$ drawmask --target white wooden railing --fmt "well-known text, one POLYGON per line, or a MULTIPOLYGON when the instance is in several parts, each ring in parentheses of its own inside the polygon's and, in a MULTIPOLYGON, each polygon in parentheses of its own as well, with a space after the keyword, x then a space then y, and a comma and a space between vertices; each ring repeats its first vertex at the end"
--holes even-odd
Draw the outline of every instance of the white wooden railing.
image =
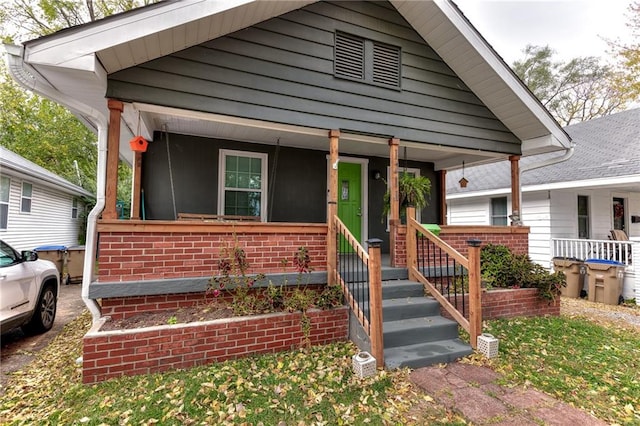
POLYGON ((583 260, 595 258, 596 259, 602 259, 618 261, 628 266, 632 264, 632 250, 633 244, 640 244, 639 242, 627 241, 603 240, 569 239, 565 238, 552 238, 552 257, 568 257, 583 260))

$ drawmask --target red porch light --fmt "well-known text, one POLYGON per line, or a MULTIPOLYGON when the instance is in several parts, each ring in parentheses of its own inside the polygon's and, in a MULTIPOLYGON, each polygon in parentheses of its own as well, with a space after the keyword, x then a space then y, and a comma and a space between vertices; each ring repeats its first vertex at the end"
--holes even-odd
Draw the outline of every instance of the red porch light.
POLYGON ((130 140, 130 147, 132 151, 137 152, 146 152, 148 144, 148 142, 141 136, 135 136, 134 138, 130 140))

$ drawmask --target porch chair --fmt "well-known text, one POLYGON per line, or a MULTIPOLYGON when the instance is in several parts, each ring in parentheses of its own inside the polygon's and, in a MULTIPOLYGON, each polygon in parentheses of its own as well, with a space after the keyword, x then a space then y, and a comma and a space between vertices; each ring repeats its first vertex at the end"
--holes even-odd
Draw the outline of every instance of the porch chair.
MULTIPOLYGON (((610 236, 611 240, 616 241, 630 241, 628 237, 628 236, 624 230, 619 230, 613 229, 615 230, 610 230, 610 236)), ((626 247, 627 254, 627 258, 631 264, 631 247, 626 247)), ((618 253, 618 259, 615 260, 622 260, 622 256, 620 255, 623 253, 618 253)))

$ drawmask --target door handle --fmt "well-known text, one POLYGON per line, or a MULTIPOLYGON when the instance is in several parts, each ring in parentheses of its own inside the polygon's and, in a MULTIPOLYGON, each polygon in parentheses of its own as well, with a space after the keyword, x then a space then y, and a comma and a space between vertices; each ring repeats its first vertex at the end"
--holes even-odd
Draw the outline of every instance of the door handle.
POLYGON ((358 212, 355 214, 360 217, 362 216, 362 208, 358 208, 358 212))

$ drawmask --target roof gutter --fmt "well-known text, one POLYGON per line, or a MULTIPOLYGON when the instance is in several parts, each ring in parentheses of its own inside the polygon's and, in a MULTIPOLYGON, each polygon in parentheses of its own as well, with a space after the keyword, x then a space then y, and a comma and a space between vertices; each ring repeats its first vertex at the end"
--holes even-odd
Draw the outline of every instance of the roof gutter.
MULTIPOLYGON (((552 165, 563 162, 569 160, 573 156, 576 143, 572 141, 569 148, 566 148, 564 154, 560 156, 551 158, 546 160, 535 163, 529 164, 522 166, 519 170, 519 182, 521 182, 523 173, 535 169, 552 165)), ((511 217, 513 222, 518 225, 522 225, 522 217, 521 212, 513 211, 511 217)), ((518 192, 519 196, 519 205, 522 210, 522 190, 520 187, 518 192)))
POLYGON ((96 205, 88 215, 87 235, 82 284, 82 299, 91 313, 94 324, 101 316, 101 310, 99 304, 93 299, 89 299, 89 286, 94 278, 95 268, 97 233, 97 219, 105 206, 107 136, 108 122, 106 118, 101 112, 78 101, 64 94, 48 84, 34 77, 38 72, 24 61, 24 47, 12 45, 5 45, 9 73, 18 83, 26 89, 53 100, 69 109, 87 117, 97 128, 98 136, 98 156, 96 205))

